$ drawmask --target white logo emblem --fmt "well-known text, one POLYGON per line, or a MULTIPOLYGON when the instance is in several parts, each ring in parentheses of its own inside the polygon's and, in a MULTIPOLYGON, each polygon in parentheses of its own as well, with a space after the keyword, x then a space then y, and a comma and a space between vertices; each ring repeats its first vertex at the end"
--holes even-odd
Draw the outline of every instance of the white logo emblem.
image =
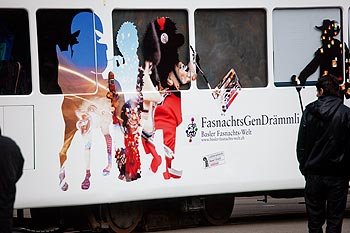
POLYGON ((161 39, 160 37, 162 43, 165 44, 168 42, 168 38, 169 39, 167 34, 166 33, 162 33, 161 35, 161 39))

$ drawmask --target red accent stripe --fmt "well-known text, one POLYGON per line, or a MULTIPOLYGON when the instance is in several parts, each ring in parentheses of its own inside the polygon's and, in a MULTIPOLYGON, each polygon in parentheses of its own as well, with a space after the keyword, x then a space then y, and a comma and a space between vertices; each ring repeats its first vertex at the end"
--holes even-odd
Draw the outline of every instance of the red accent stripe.
POLYGON ((238 93, 236 90, 230 98, 226 106, 227 110, 228 108, 231 104, 238 94, 238 93))

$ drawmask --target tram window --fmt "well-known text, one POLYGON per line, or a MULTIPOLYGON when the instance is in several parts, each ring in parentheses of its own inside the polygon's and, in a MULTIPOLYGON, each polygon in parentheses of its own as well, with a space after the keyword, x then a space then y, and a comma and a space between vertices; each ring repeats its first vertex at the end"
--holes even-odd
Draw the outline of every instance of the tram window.
POLYGON ((100 43, 103 32, 103 26, 99 17, 92 13, 92 11, 87 9, 39 9, 36 14, 37 20, 38 45, 39 55, 39 63, 40 91, 44 94, 70 94, 91 93, 95 92, 98 84, 97 80, 102 79, 102 75, 107 63, 106 52, 107 48, 106 44, 100 43))
MULTIPOLYGON (((267 85, 267 46, 266 11, 263 9, 199 9, 195 11, 195 19, 196 51, 200 59, 199 63, 202 70, 211 87, 214 87, 221 82, 230 69, 234 69, 243 88, 248 87, 263 87, 267 85)), ((199 74, 197 80, 197 87, 205 90, 208 86, 204 78, 199 74)))
MULTIPOLYGON (((149 24, 159 18, 164 17, 168 17, 175 23, 176 29, 176 34, 182 34, 184 37, 184 42, 178 49, 179 60, 185 64, 186 64, 190 61, 188 35, 188 13, 184 10, 121 10, 117 9, 112 12, 113 26, 113 39, 114 45, 113 72, 115 76, 115 80, 120 83, 121 89, 125 92, 135 92, 139 65, 144 66, 143 50, 144 46, 143 42, 146 31, 149 24), (128 39, 125 35, 132 35, 128 39)), ((181 89, 188 89, 191 84, 181 85, 181 89)), ((158 74, 160 75, 161 71, 158 69, 158 74)), ((170 40, 175 38, 168 38, 170 40)))
MULTIPOLYGON (((273 12, 273 52, 274 58, 273 62, 274 66, 274 82, 276 87, 294 85, 291 81, 291 76, 294 75, 298 76, 303 71, 307 77, 305 85, 314 85, 320 74, 320 67, 316 56, 318 49, 322 47, 322 43, 321 38, 323 30, 315 27, 322 27, 324 20, 328 20, 332 21, 341 22, 341 9, 337 8, 302 8, 298 9, 275 9, 273 12), (310 61, 314 61, 311 65, 310 61)), ((332 64, 333 68, 327 70, 335 75, 336 72, 341 77, 343 76, 342 65, 342 58, 341 49, 338 45, 339 54, 340 59, 334 58, 335 55, 332 51, 332 56, 328 64, 332 64)), ((338 34, 333 39, 342 41, 341 29, 338 34)), ((334 33, 329 33, 333 35, 334 33)))
POLYGON ((30 44, 29 33, 29 24, 27 11, 23 9, 0 9, 0 95, 25 95, 30 94, 32 90, 31 71, 30 44))

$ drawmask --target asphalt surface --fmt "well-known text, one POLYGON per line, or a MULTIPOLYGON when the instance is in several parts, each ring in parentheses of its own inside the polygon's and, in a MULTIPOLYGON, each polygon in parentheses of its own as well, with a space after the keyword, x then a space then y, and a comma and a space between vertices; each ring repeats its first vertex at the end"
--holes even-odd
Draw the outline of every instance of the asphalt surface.
MULTIPOLYGON (((170 227, 149 226, 148 229, 142 228, 137 228, 134 233, 152 232, 171 233, 237 233, 307 233, 307 222, 304 199, 302 198, 279 198, 279 199, 261 196, 255 196, 253 197, 236 197, 235 204, 229 221, 227 224, 219 226, 213 226, 197 222, 196 224, 190 224, 182 226, 173 225, 170 227)), ((348 198, 346 214, 343 226, 343 233, 350 233, 350 194, 348 198)), ((27 229, 22 229, 18 228, 14 233, 25 232, 57 232, 57 228, 53 227, 40 231, 30 231, 27 229)), ((70 229, 63 232, 91 232, 88 230, 70 229)), ((24 210, 24 215, 30 215, 28 210, 24 210)), ((160 216, 166 219, 166 216, 160 216)), ((162 225, 163 221, 158 223, 162 225)))

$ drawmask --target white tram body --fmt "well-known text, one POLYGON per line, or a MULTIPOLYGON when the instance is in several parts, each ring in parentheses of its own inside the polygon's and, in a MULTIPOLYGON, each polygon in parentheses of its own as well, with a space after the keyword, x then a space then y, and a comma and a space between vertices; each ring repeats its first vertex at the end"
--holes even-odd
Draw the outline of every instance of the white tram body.
MULTIPOLYGON (((316 50, 321 46, 320 33, 314 26, 321 26, 324 19, 337 20, 341 28, 338 38, 347 47, 349 34, 349 2, 338 0, 301 1, 253 0, 189 1, 179 0, 175 2, 163 1, 70 0, 50 1, 2 0, 0 8, 1 22, 11 30, 15 24, 12 56, 9 60, 22 63, 22 68, 26 73, 17 80, 24 89, 22 93, 5 93, 0 95, 0 126, 4 135, 12 137, 19 145, 25 159, 24 173, 17 185, 15 208, 27 208, 84 205, 231 193, 235 194, 258 192, 263 193, 303 189, 304 180, 299 171, 296 155, 297 134, 302 112, 298 94, 290 79, 293 74, 298 75, 313 57, 316 50), (155 130, 152 142, 163 160, 155 173, 151 170, 152 154, 146 154, 141 138, 142 119, 139 126, 139 136, 136 140, 140 165, 137 169, 137 177, 130 180, 122 176, 116 162, 116 147, 125 148, 125 137, 120 130, 113 135, 116 129, 112 122, 112 108, 106 96, 108 89, 107 80, 111 71, 120 84, 125 100, 136 93, 135 86, 139 66, 144 67, 142 52, 143 40, 147 24, 161 17, 170 17, 176 24, 177 32, 184 35, 184 44, 178 48, 179 58, 183 63, 194 62, 193 50, 200 56, 200 67, 204 75, 197 69, 197 77, 181 90, 182 121, 176 128, 175 148, 173 152, 172 166, 180 172, 178 177, 165 179, 166 163, 162 130, 155 130), (72 136, 71 145, 65 145, 65 119, 63 110, 80 119, 73 124, 77 129, 72 136), (64 33, 61 25, 69 21, 71 41, 59 43, 59 35, 64 33), (63 93, 58 93, 43 82, 56 75, 63 93), (120 31, 124 22, 130 22, 137 33, 137 38, 131 38, 130 31, 120 31), (80 105, 74 110, 74 102, 62 107, 65 99, 81 98, 80 105), (108 159, 105 136, 111 134, 112 152, 108 159), (84 188, 82 184, 88 168, 90 170, 89 185, 84 188), (63 146, 67 146, 66 161, 59 155, 63 146), (110 172, 103 171, 109 160, 112 164, 110 172), (51 49, 56 52, 57 57, 48 55, 51 49), (21 44, 20 48, 15 49, 17 37, 21 44), (127 53, 126 47, 134 51, 134 56, 127 53), (117 34, 121 41, 117 42, 117 34)), ((307 81, 300 93, 303 107, 316 99, 315 81, 319 75, 318 69, 307 81)))

